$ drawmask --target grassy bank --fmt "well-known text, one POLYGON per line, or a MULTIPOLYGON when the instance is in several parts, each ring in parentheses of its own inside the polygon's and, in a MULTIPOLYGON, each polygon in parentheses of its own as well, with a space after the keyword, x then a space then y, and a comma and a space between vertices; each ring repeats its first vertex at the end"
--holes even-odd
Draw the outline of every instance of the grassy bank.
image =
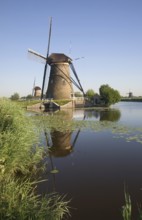
POLYGON ((15 101, 11 101, 14 102, 19 105, 19 106, 23 108, 27 108, 27 106, 31 106, 36 104, 41 103, 41 100, 19 100, 15 101))
POLYGON ((138 98, 140 97, 136 98, 122 98, 121 101, 130 102, 142 102, 142 97, 138 98))
POLYGON ((35 128, 30 118, 26 117, 24 111, 18 105, 13 102, 4 99, 0 99, 0 199, 0 219, 3 220, 7 219, 11 220, 15 219, 20 220, 47 220, 55 220, 62 219, 65 215, 69 214, 68 203, 63 196, 56 194, 52 194, 42 196, 37 194, 37 186, 39 179, 37 179, 37 174, 42 172, 44 169, 44 164, 39 163, 43 160, 43 156, 47 156, 43 150, 45 148, 40 148, 38 145, 38 136, 36 132, 35 128))

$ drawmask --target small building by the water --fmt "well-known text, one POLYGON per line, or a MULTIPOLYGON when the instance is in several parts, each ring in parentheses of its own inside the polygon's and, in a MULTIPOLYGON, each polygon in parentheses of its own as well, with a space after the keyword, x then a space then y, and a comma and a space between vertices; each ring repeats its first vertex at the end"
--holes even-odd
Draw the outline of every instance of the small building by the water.
POLYGON ((100 95, 96 93, 93 98, 93 101, 95 105, 100 104, 101 103, 101 99, 100 95))

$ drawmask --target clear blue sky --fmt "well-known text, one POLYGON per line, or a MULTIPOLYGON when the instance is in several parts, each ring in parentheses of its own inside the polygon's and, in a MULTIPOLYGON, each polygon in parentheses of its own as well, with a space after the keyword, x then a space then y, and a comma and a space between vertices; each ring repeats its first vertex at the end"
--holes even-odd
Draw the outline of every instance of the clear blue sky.
POLYGON ((55 52, 64 53, 72 58, 82 57, 86 58, 74 61, 75 68, 85 91, 90 88, 98 92, 101 84, 108 84, 119 91, 121 95, 127 95, 130 89, 134 95, 138 96, 142 95, 142 0, 73 0, 71 1, 65 0, 0 0, 0 97, 5 96, 10 97, 14 92, 18 92, 21 96, 25 96, 31 93, 34 80, 36 77, 36 85, 41 86, 43 76, 44 64, 36 60, 29 59, 27 53, 28 47, 46 56, 48 40, 49 20, 52 15, 53 21, 50 53, 55 52))

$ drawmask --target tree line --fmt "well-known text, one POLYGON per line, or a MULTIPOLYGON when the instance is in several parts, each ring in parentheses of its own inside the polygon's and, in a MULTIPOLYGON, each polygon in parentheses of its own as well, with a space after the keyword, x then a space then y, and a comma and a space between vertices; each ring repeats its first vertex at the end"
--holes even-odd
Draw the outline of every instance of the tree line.
MULTIPOLYGON (((111 87, 107 84, 103 84, 105 85, 101 85, 99 89, 99 94, 95 93, 96 92, 92 89, 88 89, 85 94, 85 99, 86 97, 89 101, 93 102, 94 100, 95 95, 97 94, 100 98, 100 103, 103 103, 104 105, 109 106, 112 104, 114 104, 120 101, 121 99, 120 93, 116 90, 111 87)), ((14 93, 10 98, 12 100, 18 100, 20 99, 20 95, 18 93, 14 93)), ((74 93, 75 97, 81 97, 84 95, 80 92, 78 91, 74 93)), ((33 98, 33 96, 32 95, 28 95, 25 97, 21 97, 21 99, 23 99, 28 100, 33 98)))

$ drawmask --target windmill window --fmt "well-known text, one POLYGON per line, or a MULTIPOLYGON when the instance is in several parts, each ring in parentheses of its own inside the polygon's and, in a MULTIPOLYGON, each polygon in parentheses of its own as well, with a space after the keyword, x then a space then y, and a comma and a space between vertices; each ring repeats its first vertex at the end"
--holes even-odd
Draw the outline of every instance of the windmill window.
POLYGON ((52 85, 53 82, 53 79, 50 81, 52 85))
POLYGON ((62 79, 63 85, 65 85, 66 81, 65 83, 65 79, 62 79))

